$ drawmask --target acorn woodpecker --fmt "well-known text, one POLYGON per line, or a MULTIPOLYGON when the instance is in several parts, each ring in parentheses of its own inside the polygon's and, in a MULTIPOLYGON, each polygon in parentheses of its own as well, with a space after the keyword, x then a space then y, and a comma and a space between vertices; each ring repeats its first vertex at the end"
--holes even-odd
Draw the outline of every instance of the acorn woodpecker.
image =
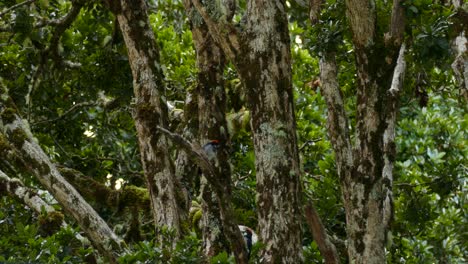
POLYGON ((218 149, 219 149, 219 140, 211 140, 211 141, 204 145, 203 148, 207 156, 210 161, 216 158, 216 154, 218 149))
POLYGON ((257 243, 258 239, 258 237, 256 233, 250 228, 246 226, 240 225, 238 226, 244 238, 245 243, 247 248, 248 257, 250 260, 251 249, 252 251, 252 246, 257 243))

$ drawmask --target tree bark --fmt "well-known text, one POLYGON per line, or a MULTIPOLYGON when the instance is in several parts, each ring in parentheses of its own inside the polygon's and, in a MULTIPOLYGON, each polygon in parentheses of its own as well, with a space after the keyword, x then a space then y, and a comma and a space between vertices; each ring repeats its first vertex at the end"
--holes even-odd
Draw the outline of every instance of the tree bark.
POLYGON ((398 51, 403 40, 404 18, 400 0, 394 0, 390 29, 383 37, 376 34, 377 18, 374 0, 346 0, 347 13, 351 28, 355 53, 358 85, 357 90, 356 139, 353 147, 349 133, 349 123, 344 107, 343 99, 337 79, 337 69, 334 53, 325 52, 320 61, 321 78, 323 85, 322 90, 328 106, 328 131, 336 156, 337 169, 340 177, 347 223, 349 263, 385 263, 385 252, 386 238, 393 215, 392 188, 393 174, 393 165, 396 150, 394 140, 397 110, 397 104, 405 70, 404 57, 404 45, 399 55, 398 51))
MULTIPOLYGON (((197 0, 191 0, 194 5, 203 18, 213 39, 221 46, 225 54, 235 65, 247 92, 248 104, 251 111, 251 121, 256 159, 257 192, 259 233, 260 239, 264 246, 261 252, 261 258, 264 263, 302 263, 301 226, 301 194, 299 158, 297 147, 293 101, 290 44, 285 1, 270 1, 262 0, 248 1, 245 17, 245 23, 241 23, 238 30, 224 15, 211 17, 207 9, 197 0)), ((213 7, 213 1, 206 1, 206 6, 213 7)))
MULTIPOLYGON (((182 184, 186 199, 186 210, 189 211, 191 207, 192 197, 198 193, 198 186, 199 168, 190 158, 186 152, 182 150, 178 150, 176 155, 175 168, 175 172, 176 176, 182 184)), ((193 141, 197 139, 199 126, 198 113, 198 105, 197 96, 194 90, 189 90, 186 97, 184 109, 183 120, 180 126, 179 133, 183 135, 187 140, 193 141)))
MULTIPOLYGON (((232 211, 227 213, 222 204, 231 204, 231 173, 228 152, 229 135, 226 119, 226 98, 223 73, 226 64, 226 60, 222 50, 214 41, 200 15, 189 1, 185 1, 185 6, 191 23, 193 40, 197 54, 198 81, 196 90, 198 98, 199 128, 199 138, 201 143, 206 143, 212 140, 218 140, 219 144, 216 158, 211 161, 219 176, 219 180, 223 183, 223 189, 216 191, 203 175, 201 182, 201 191, 203 215, 202 217, 203 229, 204 252, 209 258, 225 250, 232 250, 237 263, 248 263, 246 246, 234 218, 228 216, 228 214, 233 215, 232 211), (224 193, 222 197, 216 194, 220 192, 224 193)), ((233 9, 232 2, 228 9, 233 9)))
MULTIPOLYGON (((192 36, 197 56, 198 77, 196 90, 198 99, 199 127, 199 139, 202 144, 214 140, 219 140, 223 147, 218 150, 224 153, 226 144, 228 139, 224 113, 226 109, 225 104, 223 73, 225 65, 225 60, 221 50, 213 41, 205 25, 204 24, 198 25, 192 22, 192 36)), ((208 257, 212 257, 223 251, 229 251, 229 244, 222 228, 221 212, 218 203, 218 199, 204 176, 203 175, 200 183, 201 187, 202 209, 203 213, 202 220, 204 252, 208 257)), ((227 180, 225 184, 230 185, 230 172, 225 153, 224 161, 216 158, 219 168, 224 167, 228 169, 219 173, 227 180)))
POLYGON ((38 194, 29 188, 25 187, 19 179, 11 178, 7 176, 4 172, 0 170, 0 193, 5 192, 9 194, 19 200, 37 213, 40 214, 44 210, 46 213, 55 212, 54 208, 43 200, 38 194))
POLYGON ((321 254, 327 264, 335 264, 340 263, 340 259, 337 251, 335 246, 326 232, 325 228, 319 216, 312 203, 305 206, 305 214, 307 223, 314 238, 317 244, 321 254))
POLYGON ((468 17, 468 12, 467 7, 463 8, 462 1, 456 0, 452 1, 453 6, 457 11, 455 17, 457 31, 458 35, 452 41, 452 48, 456 56, 451 66, 453 70, 459 86, 461 98, 463 98, 465 103, 468 102, 468 59, 467 44, 468 42, 467 37, 468 31, 467 33, 466 21, 468 17))
MULTIPOLYGON (((40 197, 36 191, 23 185, 23 183, 18 179, 8 177, 4 172, 0 170, 0 194, 3 192, 7 192, 11 196, 12 196, 35 211, 37 214, 48 213, 46 214, 54 213, 57 215, 63 215, 55 210, 53 206, 50 205, 40 197)), ((81 242, 85 246, 90 246, 90 241, 76 232, 75 238, 81 242)), ((62 219, 61 223, 56 223, 61 226, 66 227, 69 225, 62 219)))
POLYGON ((116 16, 127 47, 130 66, 132 70, 135 101, 135 111, 134 116, 143 167, 150 195, 157 233, 159 233, 161 227, 165 226, 174 229, 179 238, 187 231, 183 229, 183 224, 188 218, 187 203, 182 186, 175 175, 174 166, 170 157, 168 140, 157 130, 157 126, 168 127, 168 113, 166 101, 164 95, 165 87, 163 82, 164 78, 162 68, 159 62, 159 53, 154 34, 150 26, 147 10, 146 1, 140 0, 136 1, 123 0, 119 1, 108 1, 111 10, 116 16))
POLYGON ((18 116, 17 111, 5 88, 0 85, 0 117, 1 115, 0 130, 6 136, 0 135, 1 150, 2 158, 11 159, 15 162, 20 159, 29 170, 54 197, 61 205, 76 221, 96 248, 113 263, 117 261, 118 256, 125 252, 125 247, 124 242, 119 238, 115 234, 106 223, 68 182, 63 177, 41 148, 33 137, 26 123, 18 116), (5 143, 5 138, 9 141, 5 143), (11 146, 12 150, 8 151, 11 146))

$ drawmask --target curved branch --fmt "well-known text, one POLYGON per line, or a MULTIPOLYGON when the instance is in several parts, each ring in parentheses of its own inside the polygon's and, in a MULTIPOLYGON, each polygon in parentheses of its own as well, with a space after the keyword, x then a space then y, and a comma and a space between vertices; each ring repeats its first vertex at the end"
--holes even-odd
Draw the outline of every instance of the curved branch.
POLYGON ((54 59, 59 59, 58 48, 58 44, 61 37, 65 30, 69 28, 71 24, 72 24, 79 14, 81 9, 84 5, 85 1, 72 1, 72 6, 69 12, 57 22, 55 29, 52 35, 49 47, 47 48, 47 52, 52 52, 52 55, 54 59))
POLYGON ((234 221, 235 217, 231 203, 230 193, 228 190, 229 186, 220 181, 225 178, 218 172, 210 162, 203 149, 199 146, 192 144, 180 135, 173 133, 163 128, 158 126, 157 129, 182 148, 192 160, 196 162, 201 169, 204 175, 212 187, 218 199, 219 206, 225 234, 233 244, 232 247, 236 253, 236 262, 241 264, 248 262, 247 252, 245 251, 246 246, 239 229, 237 225, 234 221))
POLYGON ((69 28, 79 14, 80 10, 84 5, 85 1, 73 1, 72 6, 69 12, 63 17, 59 20, 53 22, 55 29, 52 35, 49 46, 41 52, 39 64, 35 70, 35 71, 28 87, 28 92, 26 96, 26 101, 30 108, 31 105, 31 98, 30 96, 34 90, 38 87, 40 82, 40 78, 48 61, 49 55, 51 55, 52 59, 59 65, 67 66, 72 68, 76 68, 81 66, 81 64, 63 60, 59 54, 58 47, 60 38, 67 28, 69 28))
POLYGON ((306 219, 306 221, 322 255, 325 261, 325 263, 329 264, 340 263, 340 259, 337 252, 335 245, 332 243, 331 239, 328 235, 322 222, 321 221, 319 216, 312 203, 310 202, 304 208, 306 219))
POLYGON ((190 142, 180 135, 172 132, 159 126, 156 128, 166 136, 174 143, 181 147, 189 156, 200 168, 205 175, 215 187, 218 191, 223 189, 221 183, 216 179, 220 179, 217 171, 210 162, 205 152, 199 145, 195 145, 190 142))

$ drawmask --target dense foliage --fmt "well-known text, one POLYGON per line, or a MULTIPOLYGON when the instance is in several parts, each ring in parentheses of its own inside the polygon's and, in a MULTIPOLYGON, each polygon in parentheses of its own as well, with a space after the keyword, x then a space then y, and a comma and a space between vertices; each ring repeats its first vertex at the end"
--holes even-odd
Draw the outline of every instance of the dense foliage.
MULTIPOLYGON (((129 190, 130 186, 145 187, 132 116, 132 81, 125 45, 112 15, 100 3, 88 2, 70 27, 64 31, 58 43, 52 44, 55 33, 54 20, 63 17, 70 10, 71 2, 62 0, 42 0, 13 9, 0 16, 0 81, 9 88, 12 97, 43 148, 54 162, 76 170, 110 189, 129 190)), ((437 1, 415 1, 405 1, 408 22, 407 33, 410 51, 407 57, 409 65, 399 117, 394 192, 395 212, 391 235, 387 247, 387 258, 390 263, 463 263, 468 261, 468 134, 468 115, 465 102, 460 98, 450 65, 453 58, 450 50, 452 9, 437 1)), ((333 152, 326 131, 326 105, 318 84, 318 55, 325 50, 335 50, 339 58, 339 76, 348 109, 354 109, 355 86, 352 50, 345 17, 343 1, 328 0, 323 6, 318 24, 311 26, 307 22, 307 8, 294 3, 290 5, 290 19, 297 126, 303 171, 304 189, 309 199, 313 200, 329 233, 339 244, 346 238, 345 214, 341 199, 333 152)), ((0 191, 0 262, 81 263, 88 261, 96 251, 74 239, 78 231, 69 217, 64 217, 70 226, 50 231, 39 215, 0 191)), ((167 85, 166 97, 172 105, 171 120, 174 129, 179 125, 185 97, 196 82, 195 52, 181 1, 151 1, 151 24, 156 35, 167 85)), ((132 252, 121 258, 119 263, 201 263, 201 240, 196 207, 192 215, 192 232, 173 248, 171 244, 171 230, 164 231, 165 244, 155 239, 148 213, 113 206, 97 197, 87 197, 102 217, 113 226, 118 235, 129 237, 132 220, 139 219, 139 236, 127 240, 132 252)), ((225 73, 230 108, 231 157, 234 185, 234 204, 239 222, 255 229, 256 221, 254 155, 248 125, 248 113, 242 106, 243 100, 238 78, 231 66, 225 73)), ((306 230, 303 243, 306 263, 323 263, 311 234, 306 230)), ((17 171, 16 176, 27 186, 40 191, 41 185, 25 171, 17 171)), ((212 259, 213 263, 228 263, 234 261, 228 254, 223 253, 212 259)), ((0 0, 0 13, 18 2, 12 0, 0 0)), ((377 1, 380 13, 388 12, 392 6, 386 1, 377 1)))

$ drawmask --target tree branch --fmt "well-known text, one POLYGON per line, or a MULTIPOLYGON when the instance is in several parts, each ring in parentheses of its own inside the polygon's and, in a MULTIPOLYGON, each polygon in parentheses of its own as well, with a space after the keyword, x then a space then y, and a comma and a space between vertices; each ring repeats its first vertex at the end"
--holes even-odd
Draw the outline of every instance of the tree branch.
POLYGON ((315 25, 318 21, 320 17, 320 15, 322 4, 322 0, 309 0, 309 18, 310 20, 312 25, 315 25))
POLYGON ((118 190, 113 189, 76 170, 61 166, 57 166, 60 172, 86 199, 103 204, 110 208, 118 208, 120 211, 131 207, 135 207, 143 208, 144 212, 150 212, 150 202, 147 188, 142 188, 130 185, 118 190))
POLYGON ((313 205, 310 201, 304 208, 305 213, 306 221, 313 236, 317 244, 321 254, 324 257, 325 263, 329 264, 340 263, 340 259, 337 252, 335 245, 332 243, 331 239, 327 234, 324 226, 320 219, 320 218, 313 205))
POLYGON ((27 5, 31 3, 37 1, 35 0, 29 0, 22 2, 14 5, 8 8, 1 12, 0 13, 0 17, 1 17, 6 14, 15 9, 20 7, 24 5, 27 5))
MULTIPOLYGON (((21 181, 17 179, 8 177, 4 172, 0 170, 0 192, 5 191, 19 200, 40 215, 44 211, 47 213, 57 212, 54 208, 46 202, 33 190, 23 185, 21 181)), ((84 245, 89 245, 89 241, 78 233, 74 236, 84 245)), ((59 224, 64 227, 67 227, 68 225, 64 220, 59 224)))
POLYGON ((217 170, 213 167, 203 149, 199 146, 192 144, 187 140, 180 135, 172 132, 159 126, 156 128, 166 136, 174 143, 181 147, 189 156, 193 161, 197 163, 197 164, 210 182, 214 185, 217 190, 223 190, 221 183, 216 179, 219 179, 217 170))
POLYGON ((233 213, 233 209, 231 203, 230 193, 228 189, 229 186, 222 182, 223 177, 220 174, 210 162, 203 149, 199 146, 193 145, 180 135, 171 132, 159 126, 156 128, 160 131, 172 141, 181 147, 193 161, 195 161, 212 187, 218 199, 219 207, 220 208, 224 231, 226 235, 233 245, 231 245, 236 253, 236 263, 247 263, 247 253, 245 250, 245 244, 237 224, 234 223, 235 217, 233 213))
POLYGON ((395 136, 396 124, 396 119, 398 111, 398 102, 400 91, 402 90, 406 68, 406 64, 404 56, 405 54, 405 46, 404 42, 401 46, 394 72, 390 89, 388 91, 388 99, 385 121, 387 125, 384 132, 383 139, 384 166, 382 170, 382 176, 386 185, 387 185, 383 194, 385 197, 383 200, 383 216, 382 223, 388 226, 392 220, 393 212, 392 191, 394 162, 396 154, 395 136))
POLYGON ((53 55, 54 59, 59 59, 60 57, 58 53, 58 44, 61 37, 65 30, 69 28, 79 14, 81 9, 86 1, 78 1, 74 0, 76 1, 72 1, 72 6, 68 13, 57 22, 55 29, 52 35, 49 47, 47 49, 48 52, 52 52, 52 57, 53 55))
POLYGON ((54 197, 62 206, 77 222, 87 235, 90 240, 102 254, 108 257, 110 262, 116 262, 118 257, 126 250, 124 242, 113 232, 107 224, 69 183, 64 178, 47 156, 34 138, 27 124, 17 113, 17 109, 8 95, 5 87, 0 85, 0 118, 1 116, 0 128, 13 147, 27 164, 29 170, 54 197))
POLYGON ((93 106, 95 106, 99 104, 95 102, 82 102, 74 105, 61 115, 55 118, 46 120, 42 120, 34 123, 31 123, 32 126, 35 126, 41 124, 48 123, 52 123, 58 121, 62 119, 67 115, 78 109, 82 107, 93 106))
POLYGON ((78 1, 74 0, 76 1, 72 1, 72 6, 69 12, 63 17, 59 20, 52 23, 55 24, 55 29, 52 35, 49 46, 43 50, 40 55, 40 61, 28 86, 28 92, 26 95, 26 101, 29 107, 28 114, 28 120, 29 120, 31 105, 31 95, 34 90, 38 87, 40 82, 40 78, 50 55, 57 65, 70 66, 68 67, 76 68, 82 66, 78 63, 62 60, 58 50, 59 42, 60 38, 67 28, 69 28, 78 15, 85 2, 86 1, 78 1))
POLYGON ((322 138, 314 138, 316 139, 308 140, 305 142, 303 144, 300 148, 299 146, 299 151, 303 151, 305 148, 306 147, 310 145, 312 145, 316 142, 318 142, 322 140, 322 138))
POLYGON ((4 172, 0 170, 0 191, 5 191, 21 201, 40 215, 43 211, 48 212, 52 212, 56 210, 53 207, 44 201, 36 192, 31 189, 24 186, 22 182, 18 179, 8 177, 4 172))
POLYGON ((392 79, 392 81, 391 86, 388 92, 391 97, 397 97, 402 89, 404 81, 404 79, 406 68, 406 62, 404 57, 406 49, 406 45, 402 44, 400 48, 399 54, 392 79))

